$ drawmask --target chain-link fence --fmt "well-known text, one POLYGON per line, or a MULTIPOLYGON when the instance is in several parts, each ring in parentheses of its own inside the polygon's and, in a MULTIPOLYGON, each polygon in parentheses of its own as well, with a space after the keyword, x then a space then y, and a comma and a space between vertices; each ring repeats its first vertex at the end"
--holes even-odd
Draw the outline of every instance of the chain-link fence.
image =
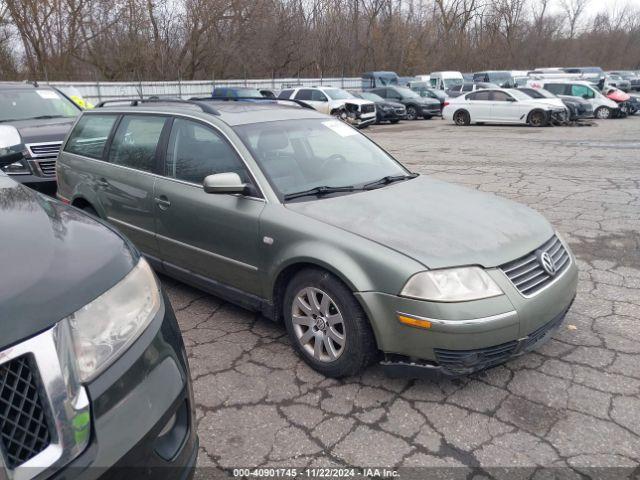
POLYGON ((260 89, 270 89, 275 91, 296 86, 328 86, 360 90, 362 80, 358 77, 306 78, 290 78, 231 80, 201 81, 142 82, 49 82, 49 84, 64 89, 74 89, 86 100, 94 104, 106 100, 126 98, 147 98, 152 96, 163 97, 174 97, 186 99, 193 97, 202 97, 211 96, 215 87, 246 87, 260 89))

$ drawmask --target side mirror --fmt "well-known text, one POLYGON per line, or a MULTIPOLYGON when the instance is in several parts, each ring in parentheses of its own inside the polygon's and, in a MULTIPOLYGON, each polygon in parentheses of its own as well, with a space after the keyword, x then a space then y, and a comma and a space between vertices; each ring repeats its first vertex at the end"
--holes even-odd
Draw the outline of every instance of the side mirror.
POLYGON ((582 97, 583 99, 587 100, 589 99, 589 95, 587 94, 583 94, 582 97))
POLYGON ((507 101, 510 102, 516 102, 516 99, 512 97, 507 97, 507 101))
POLYGON ((213 174, 206 177, 203 182, 203 188, 206 193, 217 194, 244 194, 247 190, 247 185, 243 183, 239 175, 233 172, 228 172, 226 173, 213 174))

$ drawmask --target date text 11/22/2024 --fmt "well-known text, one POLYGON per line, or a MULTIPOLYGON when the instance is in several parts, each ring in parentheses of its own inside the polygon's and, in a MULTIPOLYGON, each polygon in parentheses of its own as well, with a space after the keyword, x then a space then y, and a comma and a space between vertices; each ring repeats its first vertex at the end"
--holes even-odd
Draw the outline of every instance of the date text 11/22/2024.
POLYGON ((342 478, 346 479, 363 478, 398 478, 400 473, 396 470, 385 468, 290 468, 241 468, 239 469, 233 469, 233 477, 238 478, 270 478, 275 479, 298 478, 342 478))

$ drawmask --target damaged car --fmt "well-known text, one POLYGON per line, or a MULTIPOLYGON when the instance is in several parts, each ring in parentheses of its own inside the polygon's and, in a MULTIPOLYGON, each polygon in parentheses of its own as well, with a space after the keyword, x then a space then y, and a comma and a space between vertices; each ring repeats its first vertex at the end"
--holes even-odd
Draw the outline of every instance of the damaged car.
POLYGON ((553 102, 559 105, 564 105, 568 111, 568 121, 574 122, 579 120, 593 117, 593 108, 589 102, 579 97, 563 96, 557 96, 550 92, 544 89, 538 89, 527 87, 523 87, 517 89, 534 99, 542 102, 549 101, 553 102))
POLYGON ((565 122, 568 116, 568 112, 566 107, 555 102, 546 102, 537 100, 515 89, 486 89, 477 91, 452 99, 446 103, 443 112, 443 118, 451 121, 460 126, 467 126, 474 123, 525 124, 536 127, 565 122))
POLYGON ((368 100, 357 98, 350 93, 342 89, 330 87, 303 87, 283 91, 278 97, 278 99, 291 99, 303 102, 320 112, 334 116, 345 122, 355 126, 359 128, 363 128, 376 122, 377 116, 376 107, 374 102, 368 100))

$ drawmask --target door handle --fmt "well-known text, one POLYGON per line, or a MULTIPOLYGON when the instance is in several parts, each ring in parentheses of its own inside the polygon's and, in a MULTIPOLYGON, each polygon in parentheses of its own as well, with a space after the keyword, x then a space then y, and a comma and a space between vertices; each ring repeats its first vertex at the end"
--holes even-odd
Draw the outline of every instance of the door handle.
POLYGON ((163 195, 160 196, 155 198, 155 201, 157 205, 158 205, 160 209, 164 210, 168 209, 171 205, 171 203, 167 197, 163 195))
POLYGON ((109 183, 105 178, 101 178, 96 181, 96 182, 98 186, 103 187, 109 187, 110 184, 109 183))

